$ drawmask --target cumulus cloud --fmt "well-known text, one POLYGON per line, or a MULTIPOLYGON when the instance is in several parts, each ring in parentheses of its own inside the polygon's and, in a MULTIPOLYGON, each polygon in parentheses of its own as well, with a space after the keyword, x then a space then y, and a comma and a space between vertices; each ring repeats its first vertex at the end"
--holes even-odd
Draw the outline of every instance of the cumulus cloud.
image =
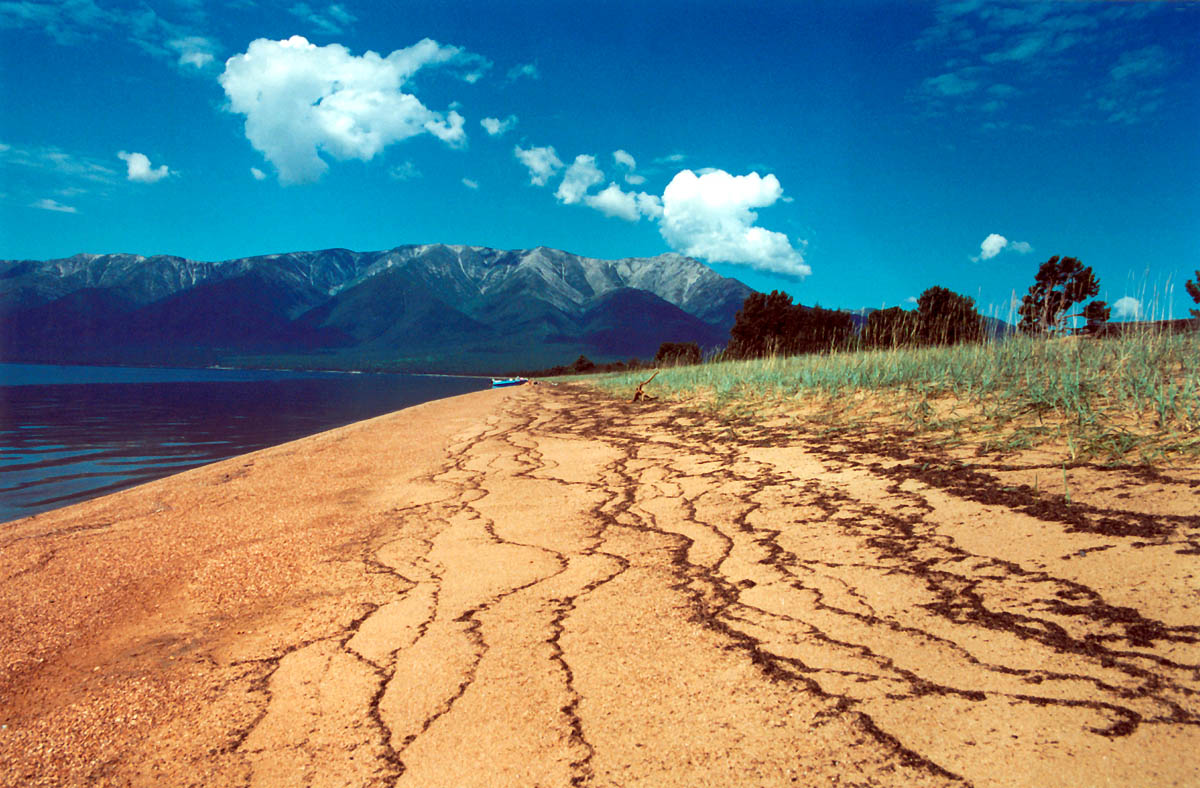
POLYGON ((662 203, 659 197, 643 192, 637 193, 625 192, 616 183, 610 183, 606 188, 597 194, 584 196, 584 203, 608 216, 635 222, 644 216, 656 219, 662 217, 662 203))
POLYGON ((131 152, 121 151, 116 155, 127 163, 127 180, 144 183, 154 183, 172 174, 166 164, 156 168, 151 166, 151 162, 147 156, 138 152, 131 152))
POLYGON ((266 179, 267 175, 261 170, 255 167, 251 167, 250 170, 252 177, 256 180, 261 181, 266 179))
POLYGON ((555 194, 556 198, 565 205, 579 203, 590 187, 605 180, 603 174, 597 167, 593 156, 580 154, 566 171, 562 180, 555 194))
POLYGON ((47 198, 43 198, 30 204, 30 207, 51 211, 75 214, 78 210, 74 207, 60 203, 55 200, 47 198))
POLYGON ((1032 252, 1032 246, 1027 242, 1021 241, 1011 242, 1002 235, 993 233, 988 235, 980 245, 980 254, 971 258, 975 262, 992 259, 1006 249, 1022 254, 1032 252))
POLYGON ((514 153, 518 160, 529 169, 531 184, 541 186, 545 185, 550 178, 563 168, 564 164, 557 156, 553 146, 533 147, 523 150, 519 145, 514 147, 514 153))
POLYGON ((282 41, 259 39, 252 42, 245 53, 230 57, 220 78, 232 112, 244 115, 247 140, 275 166, 281 183, 288 184, 316 181, 329 168, 321 153, 338 160, 355 159, 369 161, 390 144, 427 132, 453 147, 465 143, 464 118, 454 110, 444 114, 429 109, 403 89, 416 72, 425 67, 453 62, 469 56, 458 47, 444 46, 429 38, 383 57, 371 50, 358 57, 339 44, 316 46, 298 35, 282 41))
POLYGON ((722 170, 708 170, 699 175, 689 169, 677 173, 663 193, 660 232, 669 245, 681 253, 713 262, 744 264, 761 270, 804 277, 812 272, 800 251, 793 246, 785 234, 756 226, 757 214, 751 209, 771 206, 782 197, 782 188, 775 175, 759 176, 757 172, 736 176, 722 170))
POLYGON ((1008 244, 1008 240, 1004 237, 998 234, 992 233, 987 236, 980 246, 981 251, 979 257, 981 259, 991 259, 1001 252, 1008 244))
POLYGON ((479 190, 479 183, 471 179, 465 177, 461 179, 462 184, 468 188, 474 190, 479 190))
POLYGON ((490 136, 501 136, 518 124, 518 118, 514 115, 510 115, 503 120, 492 117, 485 117, 480 121, 481 125, 490 136))
POLYGON ((1138 319, 1141 317, 1142 307, 1139 300, 1130 296, 1124 296, 1113 303, 1112 308, 1113 317, 1120 319, 1138 319))

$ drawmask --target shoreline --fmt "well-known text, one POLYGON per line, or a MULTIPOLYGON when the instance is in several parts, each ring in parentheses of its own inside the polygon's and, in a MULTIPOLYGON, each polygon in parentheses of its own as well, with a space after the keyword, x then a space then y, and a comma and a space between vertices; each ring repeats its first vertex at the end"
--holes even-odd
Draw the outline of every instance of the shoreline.
POLYGON ((969 474, 930 457, 829 442, 786 423, 717 422, 677 407, 636 406, 567 388, 517 387, 441 399, 177 474, 118 493, 7 524, 0 550, 0 680, 0 784, 419 785, 728 784, 1077 785, 1091 781, 1101 760, 1114 783, 1186 784, 1200 739, 1197 707, 1196 562, 1185 546, 1200 543, 1200 488, 1183 478, 1074 477, 1071 517, 1006 494, 1026 471, 979 466, 969 474))

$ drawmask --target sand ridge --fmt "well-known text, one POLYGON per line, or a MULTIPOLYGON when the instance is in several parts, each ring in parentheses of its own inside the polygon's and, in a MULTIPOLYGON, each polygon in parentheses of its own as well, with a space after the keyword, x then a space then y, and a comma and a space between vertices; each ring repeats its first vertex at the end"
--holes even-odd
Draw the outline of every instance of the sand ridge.
POLYGON ((405 785, 1195 785, 1200 747, 1200 580, 1200 485, 1192 474, 1074 469, 1070 503, 1027 485, 1028 467, 921 454, 915 444, 823 437, 792 424, 724 421, 673 408, 616 403, 592 393, 543 386, 475 394, 421 406, 6 526, 0 534, 0 784, 405 785), (1148 483, 1171 492, 1171 505, 1137 495, 1148 483))

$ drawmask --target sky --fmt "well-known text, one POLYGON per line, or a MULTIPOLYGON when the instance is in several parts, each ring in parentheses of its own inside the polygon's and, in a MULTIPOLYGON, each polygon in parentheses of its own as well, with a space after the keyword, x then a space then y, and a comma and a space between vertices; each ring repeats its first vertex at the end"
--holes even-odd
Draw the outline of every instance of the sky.
POLYGON ((406 244, 443 243, 514 249, 547 246, 601 259, 686 253, 759 290, 783 289, 801 303, 840 308, 908 306, 934 284, 975 298, 982 312, 1008 319, 1042 263, 1052 255, 1070 255, 1093 267, 1116 318, 1185 316, 1191 303, 1183 286, 1200 264, 1200 2, 712 2, 708 0, 415 2, 0 0, 0 259, 50 259, 80 253, 170 254, 204 260, 339 247, 369 252, 406 244))

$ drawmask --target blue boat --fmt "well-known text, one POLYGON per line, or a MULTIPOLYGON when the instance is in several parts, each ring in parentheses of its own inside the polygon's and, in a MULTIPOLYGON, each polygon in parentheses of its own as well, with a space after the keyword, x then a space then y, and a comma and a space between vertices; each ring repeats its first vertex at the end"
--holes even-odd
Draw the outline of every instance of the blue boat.
POLYGON ((528 379, 521 377, 512 377, 514 378, 500 379, 492 378, 492 387, 497 388, 521 385, 528 382, 528 379))

